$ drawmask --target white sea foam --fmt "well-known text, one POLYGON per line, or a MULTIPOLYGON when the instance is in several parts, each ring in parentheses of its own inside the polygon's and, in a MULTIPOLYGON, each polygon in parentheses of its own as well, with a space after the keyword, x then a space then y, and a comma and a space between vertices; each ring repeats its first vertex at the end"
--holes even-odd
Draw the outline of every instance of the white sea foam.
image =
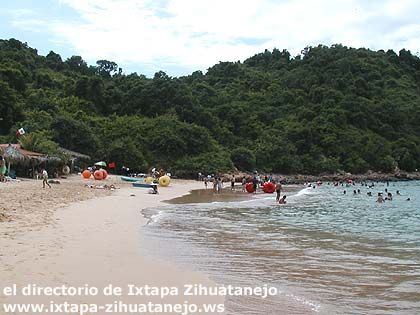
POLYGON ((161 210, 160 209, 157 213, 150 216, 148 224, 155 224, 159 222, 165 215, 165 212, 161 210))

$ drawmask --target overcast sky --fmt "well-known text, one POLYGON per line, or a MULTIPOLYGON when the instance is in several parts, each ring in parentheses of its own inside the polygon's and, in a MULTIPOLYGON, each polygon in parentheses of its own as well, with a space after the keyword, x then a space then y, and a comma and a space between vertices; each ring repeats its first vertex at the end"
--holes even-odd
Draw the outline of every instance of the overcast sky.
POLYGON ((172 76, 186 75, 196 70, 204 71, 219 61, 241 61, 266 49, 287 49, 295 56, 306 46, 340 44, 355 47, 365 47, 373 49, 409 49, 416 55, 420 50, 420 0, 223 0, 48 0, 44 1, 30 0, 20 0, 8 1, 0 0, 0 38, 7 39, 13 37, 27 43, 44 55, 53 50, 65 59, 72 55, 81 55, 88 63, 93 64, 99 59, 107 59, 118 63, 126 73, 136 72, 151 76, 160 69, 172 76))

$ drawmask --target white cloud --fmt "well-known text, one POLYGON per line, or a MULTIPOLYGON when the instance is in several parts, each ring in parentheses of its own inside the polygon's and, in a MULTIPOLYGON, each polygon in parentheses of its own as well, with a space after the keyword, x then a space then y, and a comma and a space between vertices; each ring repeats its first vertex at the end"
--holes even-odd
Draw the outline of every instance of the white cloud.
POLYGON ((205 69, 222 60, 241 60, 266 49, 285 48, 296 54, 306 46, 311 45, 340 43, 358 47, 362 46, 374 49, 400 49, 404 47, 417 53, 420 43, 420 22, 416 21, 420 13, 420 4, 414 0, 374 0, 370 1, 356 0, 302 0, 298 1, 284 0, 213 0, 209 1, 199 0, 59 0, 61 5, 71 7, 81 18, 77 21, 55 20, 49 23, 46 31, 52 33, 55 39, 69 44, 81 55, 88 60, 107 59, 113 60, 120 64, 134 64, 149 65, 157 70, 174 65, 186 69, 185 74, 193 69, 205 69))

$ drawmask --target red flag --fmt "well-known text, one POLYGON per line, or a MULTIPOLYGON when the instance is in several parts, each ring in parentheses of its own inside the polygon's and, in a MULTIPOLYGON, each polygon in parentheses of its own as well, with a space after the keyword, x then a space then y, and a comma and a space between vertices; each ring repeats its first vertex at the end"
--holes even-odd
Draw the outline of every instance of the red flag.
POLYGON ((108 167, 109 168, 114 168, 115 170, 116 166, 116 163, 114 162, 109 162, 108 167))

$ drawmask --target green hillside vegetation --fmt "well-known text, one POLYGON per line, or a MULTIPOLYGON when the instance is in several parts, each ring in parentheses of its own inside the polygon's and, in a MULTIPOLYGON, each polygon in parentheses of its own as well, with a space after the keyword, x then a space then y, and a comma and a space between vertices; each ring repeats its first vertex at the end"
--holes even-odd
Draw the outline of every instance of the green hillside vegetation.
POLYGON ((207 73, 195 72, 188 76, 173 78, 162 72, 157 72, 152 79, 136 73, 125 75, 115 62, 100 59, 95 66, 90 66, 78 55, 63 61, 59 54, 51 52, 46 56, 39 55, 36 50, 17 40, 0 40, 0 142, 14 142, 17 128, 24 127, 29 138, 23 140, 31 149, 53 154, 59 146, 90 155, 96 159, 112 161, 145 171, 150 166, 162 167, 180 176, 190 176, 198 172, 211 173, 232 170, 234 166, 241 170, 254 170, 285 174, 296 173, 309 174, 332 173, 340 170, 356 173, 370 171, 392 171, 397 167, 408 172, 420 167, 420 59, 404 49, 399 52, 348 48, 342 45, 306 47, 299 56, 293 57, 285 50, 266 51, 241 62, 221 62, 208 69, 207 73))

